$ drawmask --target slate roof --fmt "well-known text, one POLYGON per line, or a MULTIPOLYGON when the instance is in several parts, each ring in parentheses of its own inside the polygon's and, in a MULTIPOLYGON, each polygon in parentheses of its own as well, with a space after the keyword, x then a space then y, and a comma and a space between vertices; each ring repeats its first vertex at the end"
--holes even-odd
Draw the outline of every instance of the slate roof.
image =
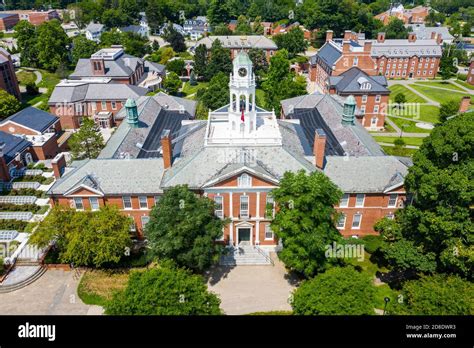
POLYGON ((2 124, 8 121, 11 121, 39 132, 42 133, 52 126, 59 118, 49 113, 34 107, 28 107, 10 116, 2 121, 1 124, 2 124))
POLYGON ((326 149, 325 154, 343 156, 347 154, 351 156, 381 156, 384 154, 380 147, 359 122, 355 121, 355 125, 342 125, 342 112, 344 100, 337 96, 326 94, 312 94, 284 100, 281 103, 282 107, 287 118, 292 119, 299 119, 302 127, 312 149, 314 142, 314 136, 316 129, 323 129, 327 137, 326 149))
POLYGON ((408 171, 408 167, 404 164, 395 156, 367 156, 361 157, 327 156, 325 165, 324 172, 343 192, 350 193, 360 193, 383 192, 389 188, 398 184, 402 184, 404 178, 408 171))
POLYGON ((277 45, 270 39, 262 35, 236 36, 210 36, 203 38, 197 42, 195 47, 200 46, 198 45, 203 44, 209 49, 211 48, 212 44, 215 40, 219 40, 224 48, 248 48, 271 49, 278 49, 277 45))
MULTIPOLYGON (((121 54, 117 59, 113 60, 104 60, 105 74, 103 77, 129 77, 135 72, 137 65, 144 64, 144 60, 127 54, 121 54)), ((74 71, 70 76, 71 79, 75 79, 87 77, 96 77, 92 71, 92 65, 89 59, 79 59, 74 71)))
POLYGON ((404 26, 409 29, 411 26, 411 30, 417 35, 417 40, 420 39, 431 39, 431 35, 433 31, 437 34, 441 34, 442 39, 445 40, 452 40, 455 38, 449 33, 449 29, 446 27, 428 27, 423 24, 408 24, 404 26))
POLYGON ((10 13, 0 13, 0 19, 2 19, 17 15, 18 14, 10 13))
MULTIPOLYGON (((182 120, 188 120, 194 117, 196 108, 196 102, 191 100, 165 95, 167 94, 161 92, 152 97, 150 96, 141 97, 136 100, 139 117, 138 127, 133 127, 124 120, 114 133, 104 149, 100 153, 99 158, 116 158, 125 157, 136 158, 159 157, 160 153, 157 151, 161 146, 160 142, 162 130, 169 129, 173 135, 180 130, 182 120), (148 151, 141 150, 136 144, 142 144, 142 148, 148 151)), ((126 111, 123 107, 115 116, 116 119, 122 119, 126 118, 126 111)))
POLYGON ((374 57, 386 56, 387 57, 400 57, 423 56, 429 56, 440 57, 442 53, 441 45, 437 44, 436 40, 432 39, 418 39, 414 42, 410 42, 406 39, 389 39, 382 42, 378 42, 373 39, 371 54, 374 57))
POLYGON ((329 42, 323 45, 316 55, 310 57, 310 62, 312 65, 316 64, 316 61, 318 57, 328 66, 331 68, 335 63, 341 56, 342 54, 341 49, 337 47, 333 44, 329 42))
POLYGON ((142 29, 143 28, 139 25, 128 25, 130 26, 122 27, 121 26, 120 31, 125 32, 139 33, 142 29))
POLYGON ((3 150, 5 160, 7 165, 14 159, 17 153, 20 153, 32 145, 29 141, 25 140, 23 137, 12 135, 6 132, 0 131, 0 144, 1 142, 5 143, 5 147, 3 150))
POLYGON ((145 70, 145 72, 151 71, 155 71, 159 73, 160 74, 164 74, 166 70, 166 66, 162 64, 157 63, 145 60, 144 64, 145 70))
POLYGON ((93 33, 101 32, 104 28, 104 25, 99 23, 90 23, 85 29, 85 30, 90 32, 93 33))
POLYGON ((387 79, 383 76, 370 76, 363 71, 357 67, 353 67, 338 76, 329 76, 329 83, 330 87, 334 88, 340 93, 347 94, 352 93, 357 94, 364 93, 362 94, 371 93, 389 94, 390 92, 387 87, 387 79), (361 78, 366 80, 371 86, 370 90, 364 89, 363 91, 359 82, 361 78))
POLYGON ((107 195, 142 194, 146 194, 161 193, 160 183, 163 170, 163 161, 160 159, 132 159, 128 160, 110 159, 89 159, 91 160, 77 161, 72 163, 70 167, 75 169, 67 171, 64 176, 57 180, 53 186, 48 190, 48 194, 63 194, 68 191, 83 184, 87 185, 107 195))

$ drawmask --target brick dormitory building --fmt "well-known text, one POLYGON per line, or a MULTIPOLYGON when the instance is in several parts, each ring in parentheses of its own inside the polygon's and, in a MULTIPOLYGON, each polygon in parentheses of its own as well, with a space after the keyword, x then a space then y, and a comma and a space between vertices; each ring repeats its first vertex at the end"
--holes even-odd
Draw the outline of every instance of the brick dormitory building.
POLYGON ((17 78, 15 73, 14 66, 12 61, 11 56, 4 48, 0 47, 0 88, 6 91, 14 96, 18 99, 20 99, 20 92, 17 78))
POLYGON ((374 222, 386 216, 390 217, 406 200, 404 181, 409 162, 393 156, 387 156, 359 122, 355 120, 355 99, 351 96, 345 98, 335 95, 312 94, 282 101, 282 119, 278 119, 273 112, 264 110, 255 104, 255 76, 252 71, 252 64, 246 52, 240 52, 234 59, 231 79, 229 104, 209 113, 208 120, 195 120, 196 102, 162 94, 127 100, 124 108, 117 115, 124 119, 98 158, 74 162, 68 168, 60 155, 52 161, 55 172, 60 177, 48 192, 52 205, 72 206, 79 210, 97 209, 104 205, 116 205, 124 214, 134 218, 133 231, 141 238, 151 210, 166 189, 178 185, 186 184, 192 191, 216 201, 216 216, 230 219, 230 223, 224 228, 222 239, 228 245, 258 245, 263 249, 274 249, 279 243, 269 226, 276 208, 271 193, 277 186, 286 171, 324 172, 344 193, 344 197, 336 208, 344 214, 336 226, 344 236, 361 236, 374 233, 374 222))

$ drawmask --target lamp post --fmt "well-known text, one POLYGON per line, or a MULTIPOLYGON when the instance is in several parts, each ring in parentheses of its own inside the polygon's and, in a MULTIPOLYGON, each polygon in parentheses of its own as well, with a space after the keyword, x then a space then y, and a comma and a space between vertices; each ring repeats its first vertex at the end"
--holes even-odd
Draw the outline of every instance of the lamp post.
POLYGON ((384 302, 385 302, 384 306, 383 315, 387 314, 386 313, 386 309, 387 305, 390 301, 390 298, 388 297, 384 297, 384 302))

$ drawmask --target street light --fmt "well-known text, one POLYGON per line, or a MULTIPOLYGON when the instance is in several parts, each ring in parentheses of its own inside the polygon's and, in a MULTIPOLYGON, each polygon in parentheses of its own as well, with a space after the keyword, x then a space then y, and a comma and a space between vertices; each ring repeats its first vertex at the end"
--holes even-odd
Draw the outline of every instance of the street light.
POLYGON ((390 298, 388 297, 384 297, 384 302, 385 302, 384 306, 383 315, 387 314, 386 313, 386 309, 387 305, 390 301, 390 298))

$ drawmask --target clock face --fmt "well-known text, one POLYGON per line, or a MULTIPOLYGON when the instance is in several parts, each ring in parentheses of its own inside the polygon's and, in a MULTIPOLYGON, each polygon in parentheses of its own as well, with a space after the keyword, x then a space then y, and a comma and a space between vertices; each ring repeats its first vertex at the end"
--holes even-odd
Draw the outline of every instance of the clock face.
POLYGON ((245 77, 247 74, 247 69, 242 67, 242 69, 241 67, 238 71, 238 73, 240 77, 245 77))

